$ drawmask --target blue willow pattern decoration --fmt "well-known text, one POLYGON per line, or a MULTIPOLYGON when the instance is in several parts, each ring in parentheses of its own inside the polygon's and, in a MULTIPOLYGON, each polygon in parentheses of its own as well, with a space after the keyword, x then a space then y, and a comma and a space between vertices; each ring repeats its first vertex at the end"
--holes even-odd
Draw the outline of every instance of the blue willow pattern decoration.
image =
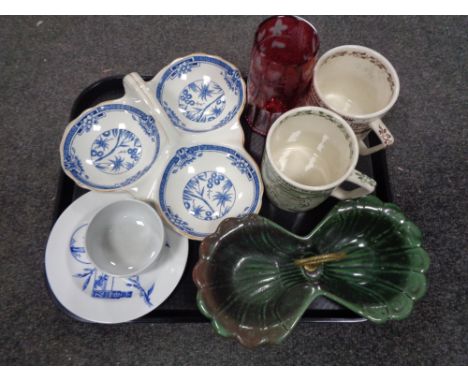
POLYGON ((188 84, 182 91, 179 96, 179 110, 182 111, 187 118, 194 122, 210 122, 219 117, 225 108, 226 102, 224 95, 224 91, 216 82, 212 81, 205 82, 203 79, 199 79, 188 84))
MULTIPOLYGON (((134 107, 123 104, 110 104, 97 107, 86 114, 70 128, 63 144, 63 168, 71 174, 73 178, 83 186, 92 188, 109 190, 122 188, 131 184, 143 176, 151 167, 157 158, 160 150, 160 138, 154 118, 134 107), (127 112, 154 144, 154 153, 147 166, 120 182, 109 185, 93 183, 86 172, 81 159, 79 158, 73 145, 76 138, 90 132, 92 127, 98 124, 101 119, 107 116, 109 112, 123 112, 127 112)), ((99 170, 112 175, 121 174, 133 169, 141 157, 142 151, 140 139, 128 130, 115 128, 103 132, 98 138, 94 140, 91 149, 91 157, 99 170), (100 163, 103 158, 99 158, 99 152, 108 153, 101 156, 108 158, 110 152, 116 152, 109 147, 111 142, 106 140, 111 138, 111 134, 118 144, 112 147, 116 149, 125 149, 128 143, 132 142, 133 147, 128 147, 126 153, 118 151, 120 155, 113 156, 105 164, 100 163), (123 146, 119 145, 122 139, 125 141, 123 146), (118 129, 123 131, 117 133, 118 129)))
MULTIPOLYGON (((244 94, 241 75, 239 71, 227 63, 215 57, 208 56, 196 55, 182 60, 171 66, 164 73, 156 88, 156 97, 164 109, 167 115, 173 124, 184 131, 195 132, 211 131, 226 125, 237 116, 244 102, 244 94), (212 85, 220 88, 225 96, 227 91, 236 97, 236 101, 232 108, 226 113, 220 121, 213 126, 209 126, 203 129, 193 126, 187 126, 180 118, 174 109, 175 105, 168 103, 165 96, 165 86, 168 81, 176 80, 189 73, 195 68, 199 68, 203 64, 215 66, 217 69, 221 69, 220 73, 223 78, 226 85, 224 87, 211 80, 212 85)), ((184 114, 187 119, 193 122, 201 122, 208 123, 214 121, 225 112, 226 98, 217 100, 214 105, 210 105, 209 111, 202 112, 202 110, 192 110, 192 107, 199 107, 194 104, 190 105, 190 100, 194 100, 187 85, 183 90, 179 96, 179 104, 177 105, 184 114), (193 99, 189 98, 191 94, 193 99)), ((194 84, 194 88, 204 81, 200 79, 193 82, 189 85, 194 84)))
POLYGON ((76 229, 72 235, 69 246, 71 255, 78 263, 86 265, 79 272, 71 274, 73 277, 82 280, 81 291, 86 292, 90 284, 92 284, 92 288, 89 295, 94 298, 110 299, 115 300, 126 298, 133 298, 135 288, 138 292, 138 296, 142 298, 146 305, 152 307, 151 296, 154 290, 155 283, 153 282, 146 290, 142 285, 139 276, 134 276, 127 278, 124 285, 122 285, 123 279, 117 278, 101 272, 88 261, 86 250, 84 246, 85 234, 88 224, 83 224, 76 229), (120 290, 113 287, 116 282, 121 286, 120 290), (127 286, 127 290, 123 289, 122 286, 127 286))
POLYGON ((96 168, 106 173, 113 174, 122 174, 132 169, 141 158, 142 149, 140 140, 129 130, 115 128, 104 132, 97 137, 93 143, 91 149, 91 157, 96 168))
POLYGON ((230 210, 234 204, 236 199, 236 192, 233 184, 229 178, 225 175, 214 171, 206 171, 198 174, 191 178, 184 187, 183 194, 184 207, 195 217, 202 220, 213 220, 218 219, 226 215, 230 210))

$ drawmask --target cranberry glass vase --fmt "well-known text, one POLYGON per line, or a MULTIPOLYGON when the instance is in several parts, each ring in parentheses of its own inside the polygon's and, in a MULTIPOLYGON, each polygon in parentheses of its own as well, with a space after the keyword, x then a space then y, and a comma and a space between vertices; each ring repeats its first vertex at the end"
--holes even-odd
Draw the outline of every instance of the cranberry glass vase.
POLYGON ((319 45, 319 39, 315 28, 308 22, 301 18, 293 16, 274 16, 263 21, 256 31, 254 44, 252 49, 247 92, 247 120, 252 129, 259 134, 266 135, 272 123, 283 113, 295 107, 305 105, 312 80, 313 70, 319 45))

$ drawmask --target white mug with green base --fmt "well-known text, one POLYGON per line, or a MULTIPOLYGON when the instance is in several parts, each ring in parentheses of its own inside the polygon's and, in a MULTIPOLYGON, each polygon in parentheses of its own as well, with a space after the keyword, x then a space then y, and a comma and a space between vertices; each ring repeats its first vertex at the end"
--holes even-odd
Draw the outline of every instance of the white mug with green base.
POLYGON ((318 107, 307 106, 290 110, 277 119, 269 130, 262 162, 262 174, 266 192, 271 202, 284 210, 294 212, 307 211, 317 206, 331 195, 339 199, 346 199, 359 197, 367 195, 374 191, 377 182, 355 169, 359 155, 358 141, 352 129, 346 121, 334 112, 318 107), (339 186, 345 181, 353 183, 359 187, 349 191, 345 190, 339 186))

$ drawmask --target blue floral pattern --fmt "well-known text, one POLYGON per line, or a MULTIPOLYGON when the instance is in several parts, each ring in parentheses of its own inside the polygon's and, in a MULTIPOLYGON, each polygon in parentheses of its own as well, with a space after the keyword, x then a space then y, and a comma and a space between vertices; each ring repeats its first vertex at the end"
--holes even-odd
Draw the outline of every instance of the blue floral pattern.
POLYGON ((101 171, 110 174, 122 174, 132 169, 137 164, 141 157, 142 151, 141 141, 129 130, 115 128, 104 132, 95 139, 91 147, 91 156, 94 166, 101 171))
POLYGON ((75 148, 71 148, 68 153, 64 155, 63 162, 64 168, 71 173, 74 177, 79 178, 89 179, 89 176, 84 173, 84 169, 82 164, 80 160, 76 154, 75 148))
POLYGON ((194 58, 190 58, 186 60, 185 60, 174 65, 169 69, 169 75, 171 79, 177 78, 181 78, 184 74, 191 72, 193 68, 197 67, 201 64, 200 63, 195 61, 194 58))
POLYGON ((146 305, 153 306, 151 300, 151 296, 154 290, 155 285, 154 281, 148 288, 143 287, 139 276, 133 276, 126 279, 117 278, 101 272, 89 261, 84 244, 86 231, 88 224, 82 224, 73 233, 69 243, 70 253, 73 259, 80 264, 81 270, 72 274, 74 278, 81 280, 81 290, 94 298, 111 299, 116 300, 125 298, 128 299, 136 295, 140 297, 146 305), (93 287, 89 288, 90 284, 93 287))
POLYGON ((227 63, 215 57, 196 55, 180 61, 166 70, 163 74, 156 88, 156 98, 161 104, 172 123, 177 127, 185 131, 198 133, 217 129, 225 126, 237 116, 243 104, 244 98, 244 93, 242 79, 239 71, 227 63), (220 73, 225 83, 223 86, 211 80, 211 86, 208 90, 212 92, 214 87, 219 87, 224 94, 228 93, 236 97, 235 104, 227 108, 226 105, 226 97, 223 101, 220 92, 209 99, 216 102, 211 106, 208 100, 202 100, 203 92, 194 88, 201 88, 200 84, 203 80, 197 80, 185 87, 179 95, 178 104, 172 104, 171 100, 165 96, 165 92, 166 84, 170 81, 178 80, 185 74, 202 65, 211 65, 221 70, 220 73), (214 125, 208 123, 215 121, 218 117, 222 119, 214 125), (201 123, 210 124, 204 127, 199 124, 201 123), (200 123, 196 125, 188 122, 197 122, 200 123), (191 84, 194 90, 188 88, 191 84), (187 122, 181 120, 187 117, 187 122), (179 109, 181 114, 176 113, 179 109))
MULTIPOLYGON (((240 153, 229 147, 213 145, 200 145, 180 148, 167 164, 161 179, 158 202, 161 210, 168 221, 177 229, 193 237, 202 238, 212 232, 201 232, 193 224, 188 217, 189 216, 207 222, 228 216, 239 216, 255 212, 260 201, 260 180, 257 172, 252 166, 240 153), (175 192, 167 186, 170 180, 182 169, 208 152, 218 153, 227 158, 229 163, 248 179, 251 185, 252 198, 237 198, 237 192, 235 186, 225 173, 212 170, 203 171, 191 177, 182 190, 181 205, 177 201, 177 209, 168 202, 168 195, 175 192), (236 205, 237 212, 232 208, 236 205), (183 216, 186 210, 188 216, 183 216)), ((212 164, 214 170, 217 164, 212 164)))
POLYGON ((189 119, 194 122, 211 122, 220 116, 224 109, 226 104, 225 95, 224 91, 216 82, 212 81, 205 82, 203 79, 199 79, 190 83, 184 88, 179 96, 179 110, 189 119))
MULTIPOLYGON (((111 104, 97 107, 84 115, 70 128, 65 137, 62 154, 62 165, 66 172, 76 181, 84 187, 101 190, 113 190, 125 187, 133 183, 147 173, 159 155, 160 145, 160 137, 153 117, 132 106, 121 104, 111 104), (92 127, 99 124, 101 119, 107 116, 111 112, 128 112, 138 124, 142 132, 150 138, 154 145, 146 166, 140 169, 121 181, 110 184, 103 184, 93 181, 83 165, 85 159, 78 156, 74 146, 74 141, 78 137, 92 132, 92 127)), ((90 148, 91 158, 97 169, 106 173, 115 175, 124 173, 134 169, 142 154, 142 146, 139 138, 128 130, 115 128, 103 133, 93 141, 90 148)))
POLYGON ((221 72, 228 87, 235 95, 237 95, 242 92, 242 88, 240 79, 241 75, 239 71, 231 68, 221 72))
POLYGON ((213 171, 206 171, 198 174, 191 178, 184 187, 183 194, 184 205, 191 215, 202 220, 213 220, 221 218, 227 214, 235 203, 236 197, 236 193, 234 185, 226 175, 213 171))
POLYGON ((178 149, 173 159, 174 161, 172 173, 174 174, 189 164, 193 162, 196 158, 201 157, 203 153, 195 147, 188 148, 183 146, 182 148, 178 149))
POLYGON ((250 182, 256 174, 251 166, 239 153, 236 152, 228 155, 228 158, 233 166, 237 168, 241 173, 242 174, 246 174, 250 182))

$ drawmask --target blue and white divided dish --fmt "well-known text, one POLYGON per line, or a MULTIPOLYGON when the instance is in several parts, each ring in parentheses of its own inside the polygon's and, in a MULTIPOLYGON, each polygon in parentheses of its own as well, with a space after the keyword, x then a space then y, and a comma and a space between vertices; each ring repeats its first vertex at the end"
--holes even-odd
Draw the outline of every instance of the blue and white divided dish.
POLYGON ((177 60, 165 69, 156 86, 156 98, 162 106, 173 125, 184 131, 192 133, 200 133, 214 130, 235 123, 243 109, 245 97, 245 85, 239 72, 234 66, 218 57, 203 55, 193 55, 177 60))
POLYGON ((156 160, 160 150, 160 138, 154 118, 135 107, 124 104, 109 104, 96 107, 82 115, 68 126, 63 137, 61 147, 62 167, 67 174, 74 179, 76 183, 85 188, 97 190, 115 190, 128 187, 138 180, 149 171, 156 160))
POLYGON ((85 245, 85 239, 88 223, 95 213, 105 206, 120 200, 133 199, 128 193, 107 193, 89 192, 72 203, 62 214, 55 224, 49 237, 46 250, 45 262, 47 279, 51 290, 60 304, 74 316, 85 321, 104 323, 120 323, 136 319, 150 312, 166 300, 178 284, 184 271, 188 255, 188 240, 167 227, 165 231, 165 242, 161 253, 155 263, 146 271, 141 274, 124 278, 113 277, 101 271, 93 264, 88 256, 85 245))
POLYGON ((224 146, 206 144, 189 147, 181 147, 171 159, 165 169, 160 183, 158 203, 161 211, 166 220, 175 230, 188 237, 195 240, 201 240, 206 236, 214 232, 221 221, 229 217, 238 217, 246 214, 259 212, 263 190, 258 168, 254 162, 242 150, 224 146))

